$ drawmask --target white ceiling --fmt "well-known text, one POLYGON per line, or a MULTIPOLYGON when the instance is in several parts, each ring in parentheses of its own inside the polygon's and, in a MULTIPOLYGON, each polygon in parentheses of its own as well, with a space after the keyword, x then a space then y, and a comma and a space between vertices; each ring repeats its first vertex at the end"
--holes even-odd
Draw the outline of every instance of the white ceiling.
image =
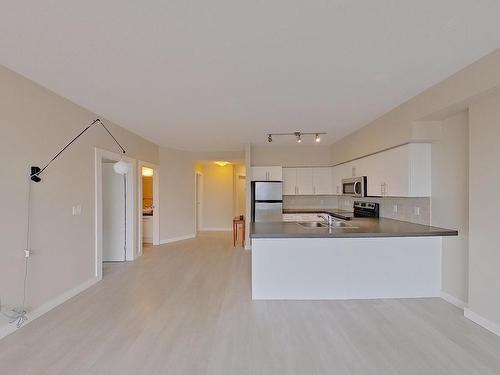
POLYGON ((205 151, 240 150, 245 143, 265 143, 267 132, 327 131, 326 143, 337 140, 500 46, 500 0, 223 0, 201 1, 177 0, 145 0, 141 1, 103 0, 70 1, 64 0, 2 0, 0 14, 0 63, 65 97, 159 144, 187 150, 205 151))

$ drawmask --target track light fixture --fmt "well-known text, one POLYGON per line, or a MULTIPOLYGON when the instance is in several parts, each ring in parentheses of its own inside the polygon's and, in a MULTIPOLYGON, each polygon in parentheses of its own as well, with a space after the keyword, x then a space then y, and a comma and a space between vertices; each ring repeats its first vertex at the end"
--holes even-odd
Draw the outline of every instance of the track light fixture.
POLYGON ((302 143, 302 136, 308 136, 310 135, 315 137, 315 142, 318 143, 322 140, 321 139, 320 135, 324 135, 328 133, 321 132, 305 133, 298 131, 296 131, 292 133, 271 133, 267 134, 267 140, 269 143, 273 142, 273 136, 293 136, 296 138, 296 142, 298 143, 302 143))

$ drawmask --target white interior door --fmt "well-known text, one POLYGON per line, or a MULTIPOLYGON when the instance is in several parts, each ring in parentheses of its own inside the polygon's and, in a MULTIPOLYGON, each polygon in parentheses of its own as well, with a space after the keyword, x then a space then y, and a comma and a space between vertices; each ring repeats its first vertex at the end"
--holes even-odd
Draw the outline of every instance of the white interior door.
POLYGON ((102 222, 103 229, 102 236, 102 257, 103 261, 126 261, 125 234, 125 209, 126 205, 125 200, 125 183, 124 176, 114 172, 113 167, 113 163, 103 163, 102 168, 102 199, 103 203, 102 222))

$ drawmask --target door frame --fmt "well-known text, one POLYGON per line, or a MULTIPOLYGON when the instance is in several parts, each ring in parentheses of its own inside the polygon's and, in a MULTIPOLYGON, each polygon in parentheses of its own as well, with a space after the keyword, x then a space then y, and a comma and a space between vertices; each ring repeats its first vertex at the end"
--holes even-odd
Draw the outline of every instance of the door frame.
POLYGON ((194 206, 195 212, 195 236, 198 231, 203 230, 203 215, 202 217, 203 211, 203 173, 198 171, 195 174, 195 208, 194 206), (200 203, 198 206, 198 199, 200 196, 200 203))
POLYGON ((153 215, 153 245, 160 245, 160 187, 160 166, 155 164, 140 160, 137 160, 137 175, 138 197, 138 203, 137 218, 138 224, 137 247, 137 256, 141 256, 143 254, 142 223, 142 205, 143 195, 142 172, 142 167, 145 167, 153 169, 153 208, 154 206, 153 215))
POLYGON ((137 224, 136 219, 137 217, 136 212, 137 210, 135 202, 136 192, 135 193, 136 167, 136 160, 132 158, 106 150, 95 148, 95 169, 94 167, 95 190, 95 275, 98 280, 102 280, 102 210, 103 206, 102 195, 102 164, 104 159, 115 161, 122 160, 129 164, 129 172, 125 177, 126 188, 126 260, 131 261, 135 259, 136 240, 135 239, 136 233, 135 229, 137 224))

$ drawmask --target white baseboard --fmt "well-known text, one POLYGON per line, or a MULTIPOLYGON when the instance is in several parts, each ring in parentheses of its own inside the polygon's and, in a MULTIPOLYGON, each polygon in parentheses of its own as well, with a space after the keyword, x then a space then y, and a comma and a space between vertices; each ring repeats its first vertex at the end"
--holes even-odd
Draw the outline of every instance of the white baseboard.
POLYGON ((493 322, 483 317, 467 308, 465 308, 464 311, 464 316, 477 324, 490 331, 498 336, 500 336, 500 325, 493 322))
MULTIPOLYGON (((100 280, 96 277, 93 277, 85 282, 63 293, 39 307, 32 311, 28 311, 27 314, 28 320, 24 323, 23 327, 49 311, 65 302, 71 298, 77 295, 86 289, 97 283, 100 280)), ((9 335, 17 330, 16 324, 8 324, 0 328, 0 339, 9 335)))
POLYGON ((440 296, 441 298, 450 303, 463 310, 464 309, 466 308, 467 304, 467 303, 445 292, 441 291, 440 296))
POLYGON ((232 228, 203 228, 199 230, 202 231, 222 231, 226 232, 228 231, 232 231, 232 228))
POLYGON ((175 237, 173 238, 160 240, 160 244, 166 244, 175 242, 183 240, 191 239, 196 237, 196 234, 192 234, 181 236, 175 237))

